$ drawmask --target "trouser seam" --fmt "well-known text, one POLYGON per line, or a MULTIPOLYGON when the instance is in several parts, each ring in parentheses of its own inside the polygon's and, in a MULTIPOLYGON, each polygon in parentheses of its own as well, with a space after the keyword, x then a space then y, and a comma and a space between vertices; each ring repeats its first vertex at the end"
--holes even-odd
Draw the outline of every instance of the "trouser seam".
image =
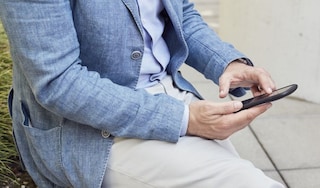
POLYGON ((151 184, 141 180, 141 179, 138 178, 130 175, 126 173, 119 170, 116 170, 109 167, 107 167, 107 170, 113 171, 127 177, 140 183, 152 188, 157 188, 156 186, 152 185, 151 184))

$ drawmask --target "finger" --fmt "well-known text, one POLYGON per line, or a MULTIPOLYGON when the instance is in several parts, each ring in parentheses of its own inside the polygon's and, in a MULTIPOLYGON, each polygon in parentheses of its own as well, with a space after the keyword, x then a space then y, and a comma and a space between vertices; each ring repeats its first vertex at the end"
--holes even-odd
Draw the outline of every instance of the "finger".
POLYGON ((272 90, 275 90, 275 85, 272 81, 271 78, 263 77, 259 83, 260 83, 260 86, 259 86, 262 92, 263 91, 265 93, 270 94, 274 91, 272 90))
POLYGON ((217 103, 211 103, 210 114, 215 115, 221 115, 230 114, 239 111, 243 106, 242 102, 238 101, 227 101, 229 102, 217 103))
POLYGON ((240 123, 244 124, 248 124, 252 121, 257 117, 267 111, 272 105, 271 103, 267 103, 260 105, 244 110, 243 110, 239 112, 234 114, 236 115, 235 120, 239 122, 240 123))
POLYGON ((234 133, 244 128, 250 124, 256 117, 263 113, 269 108, 271 104, 267 104, 265 105, 258 106, 250 109, 241 111, 237 113, 230 114, 223 117, 224 119, 222 128, 222 130, 220 126, 220 133, 217 138, 220 139, 224 139, 228 137, 234 133))
POLYGON ((219 97, 221 98, 225 98, 228 94, 230 87, 230 82, 228 81, 229 79, 225 76, 221 76, 219 82, 219 97))
POLYGON ((256 68, 254 72, 254 74, 252 74, 253 78, 251 79, 258 81, 255 87, 258 88, 253 91, 256 92, 259 90, 269 94, 272 93, 273 90, 275 90, 275 84, 269 73, 265 71, 266 70, 260 68, 256 68))
POLYGON ((226 116, 229 116, 227 124, 232 125, 231 127, 228 127, 230 132, 230 135, 244 128, 250 124, 255 118, 263 113, 269 108, 271 107, 271 103, 270 103, 255 107, 232 114, 226 116))
POLYGON ((264 94, 266 93, 258 86, 255 85, 250 88, 252 93, 254 97, 264 94))

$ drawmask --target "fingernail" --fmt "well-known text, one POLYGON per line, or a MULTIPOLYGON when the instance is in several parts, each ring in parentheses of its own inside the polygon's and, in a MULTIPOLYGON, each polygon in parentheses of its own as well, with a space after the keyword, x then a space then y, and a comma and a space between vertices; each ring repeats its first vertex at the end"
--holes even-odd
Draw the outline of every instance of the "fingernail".
POLYGON ((267 90, 267 94, 268 92, 269 94, 273 92, 274 91, 270 88, 268 88, 267 90))
POLYGON ((219 94, 220 99, 221 98, 224 98, 225 97, 225 93, 222 89, 219 94))

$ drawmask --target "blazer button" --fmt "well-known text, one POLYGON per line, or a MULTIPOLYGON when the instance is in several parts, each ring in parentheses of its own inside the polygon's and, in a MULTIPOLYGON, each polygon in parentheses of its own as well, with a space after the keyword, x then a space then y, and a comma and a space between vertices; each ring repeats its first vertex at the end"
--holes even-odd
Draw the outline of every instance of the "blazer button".
POLYGON ((131 55, 131 58, 134 60, 140 59, 142 57, 142 53, 139 51, 133 51, 131 55))
POLYGON ((104 130, 102 130, 101 133, 102 137, 105 138, 109 138, 111 135, 108 131, 104 130))

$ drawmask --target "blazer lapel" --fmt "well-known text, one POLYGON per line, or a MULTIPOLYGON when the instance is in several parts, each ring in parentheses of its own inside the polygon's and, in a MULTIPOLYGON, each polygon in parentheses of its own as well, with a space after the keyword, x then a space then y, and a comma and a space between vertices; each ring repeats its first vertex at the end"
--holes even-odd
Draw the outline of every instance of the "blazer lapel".
POLYGON ((130 12, 135 21, 135 22, 137 25, 142 35, 143 33, 143 27, 141 22, 138 4, 136 0, 122 0, 122 1, 130 12))

